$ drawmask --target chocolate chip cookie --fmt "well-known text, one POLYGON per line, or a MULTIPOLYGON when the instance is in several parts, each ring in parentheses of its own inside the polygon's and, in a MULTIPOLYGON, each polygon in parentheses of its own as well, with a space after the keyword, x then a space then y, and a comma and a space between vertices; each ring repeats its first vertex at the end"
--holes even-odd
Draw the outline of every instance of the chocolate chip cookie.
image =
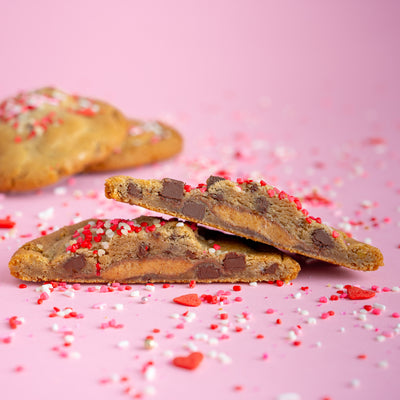
POLYGON ((342 232, 322 223, 321 219, 311 216, 303 207, 299 199, 261 181, 243 180, 239 179, 235 182, 216 176, 210 176, 205 184, 192 187, 181 181, 167 178, 160 180, 146 180, 136 179, 126 176, 116 176, 106 180, 105 189, 106 197, 213 227, 256 241, 262 242, 278 248, 354 269, 367 271, 374 270, 383 265, 383 257, 379 249, 356 240, 342 232))
POLYGON ((152 217, 141 217, 135 220, 116 219, 112 220, 87 220, 77 224, 65 227, 55 232, 31 241, 22 246, 12 257, 9 264, 11 274, 20 279, 31 281, 58 281, 103 283, 116 281, 130 283, 163 282, 189 282, 193 280, 200 282, 219 282, 288 281, 296 277, 300 268, 296 261, 272 247, 197 226, 193 223, 184 223, 174 219, 168 220, 152 217))
POLYGON ((67 94, 57 89, 51 88, 43 88, 37 90, 21 93, 14 97, 8 98, 0 103, 0 187, 0 191, 25 191, 40 188, 54 183, 62 178, 83 171, 88 165, 104 160, 117 147, 125 140, 127 133, 127 121, 117 109, 101 101, 67 94))
POLYGON ((143 121, 130 119, 129 122, 128 134, 121 147, 117 148, 103 161, 89 165, 85 171, 88 172, 96 172, 116 170, 134 167, 152 163, 170 158, 181 152, 183 143, 182 137, 178 131, 172 127, 164 123, 156 121, 143 121))

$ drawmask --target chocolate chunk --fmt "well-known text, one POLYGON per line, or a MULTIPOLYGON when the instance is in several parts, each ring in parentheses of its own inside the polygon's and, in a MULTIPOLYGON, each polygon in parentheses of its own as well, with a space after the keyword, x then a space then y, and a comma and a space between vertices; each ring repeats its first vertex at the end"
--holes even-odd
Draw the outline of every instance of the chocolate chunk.
POLYGON ((211 193, 210 196, 214 199, 218 201, 222 201, 224 197, 223 196, 223 195, 222 191, 219 191, 215 193, 211 193))
POLYGON ((127 193, 132 196, 137 198, 141 198, 143 197, 141 188, 139 186, 132 182, 129 182, 127 186, 127 193))
POLYGON ((259 187, 257 183, 249 183, 248 182, 247 187, 251 192, 255 192, 259 190, 259 187))
POLYGON ((279 264, 278 263, 274 263, 268 267, 266 267, 262 270, 262 274, 275 274, 276 272, 279 268, 279 264))
POLYGON ((206 262, 201 262, 196 265, 196 267, 195 265, 197 278, 202 279, 214 279, 220 277, 221 273, 221 269, 220 266, 210 261, 204 261, 206 262))
POLYGON ((164 197, 170 199, 176 200, 180 200, 183 198, 184 192, 184 182, 177 180, 166 178, 162 180, 163 184, 163 186, 160 194, 164 197))
POLYGON ((232 252, 228 253, 227 253, 223 261, 224 270, 231 272, 234 272, 242 270, 246 268, 246 266, 245 255, 232 252))
POLYGON ((311 235, 312 242, 318 247, 321 248, 332 248, 334 245, 333 239, 331 235, 327 233, 324 229, 320 228, 321 229, 316 229, 311 235))
POLYGON ((214 184, 219 181, 224 180, 226 179, 218 176, 210 176, 207 180, 206 185, 207 183, 207 189, 211 187, 214 184))
POLYGON ((257 212, 262 213, 266 213, 268 209, 270 204, 267 199, 266 197, 262 196, 256 198, 255 203, 254 205, 257 212))
POLYGON ((79 273, 86 265, 86 260, 84 256, 85 255, 80 254, 70 258, 63 264, 63 268, 65 269, 67 273, 71 275, 75 275, 79 273))
POLYGON ((142 242, 142 243, 139 244, 137 252, 137 255, 139 259, 146 257, 148 255, 149 247, 147 244, 142 242))
POLYGON ((202 220, 205 214, 206 208, 204 204, 200 202, 191 200, 189 200, 183 205, 182 212, 185 216, 193 218, 198 220, 202 220))

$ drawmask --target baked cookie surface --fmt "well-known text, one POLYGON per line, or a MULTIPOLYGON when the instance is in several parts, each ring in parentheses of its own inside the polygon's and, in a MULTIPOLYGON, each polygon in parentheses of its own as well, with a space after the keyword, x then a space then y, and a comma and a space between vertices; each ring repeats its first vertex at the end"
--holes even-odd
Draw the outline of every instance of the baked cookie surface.
POLYGON ((152 217, 141 217, 134 220, 87 220, 77 224, 65 227, 55 232, 26 243, 14 254, 9 263, 10 272, 15 277, 30 281, 55 281, 104 283, 116 281, 124 283, 169 282, 225 282, 273 281, 277 280, 288 281, 296 277, 300 269, 298 263, 288 256, 271 247, 197 226, 196 224, 179 222, 175 219, 168 220, 152 217))
POLYGON ((263 182, 239 180, 235 182, 214 176, 209 177, 206 183, 193 188, 181 181, 166 178, 162 180, 144 180, 123 176, 115 176, 106 180, 105 187, 106 197, 209 226, 288 251, 353 269, 366 271, 374 270, 383 265, 383 257, 379 249, 349 237, 345 233, 323 224, 320 219, 312 217, 302 206, 300 200, 263 182))
POLYGON ((14 97, 6 99, 0 103, 0 139, 2 143, 0 147, 0 191, 23 191, 37 189, 54 183, 62 178, 79 172, 85 169, 89 164, 100 161, 108 156, 114 148, 120 145, 126 137, 126 121, 122 114, 115 108, 101 101, 70 95, 53 88, 43 88, 29 92, 23 92, 14 97))
POLYGON ((89 165, 85 172, 94 172, 109 171, 135 167, 156 162, 170 158, 181 152, 183 144, 183 139, 179 132, 172 127, 164 123, 156 121, 143 121, 131 119, 129 123, 128 133, 126 138, 120 147, 114 150, 107 158, 100 162, 89 165))

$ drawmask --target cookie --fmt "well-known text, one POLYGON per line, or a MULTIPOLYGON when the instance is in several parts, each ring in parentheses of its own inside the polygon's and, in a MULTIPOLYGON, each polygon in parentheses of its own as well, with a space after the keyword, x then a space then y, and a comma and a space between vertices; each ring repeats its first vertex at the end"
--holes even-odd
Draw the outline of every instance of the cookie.
POLYGON ((118 146, 123 142, 126 136, 127 122, 121 113, 113 107, 101 101, 69 95, 57 89, 49 88, 45 88, 21 93, 0 103, 0 139, 2 144, 0 148, 0 191, 23 191, 37 189, 54 183, 62 178, 82 171, 90 164, 103 160, 118 146))
POLYGON ((106 197, 206 225, 285 250, 353 269, 367 271, 374 270, 383 265, 383 257, 379 249, 358 241, 340 231, 321 223, 320 218, 311 217, 303 207, 299 199, 268 185, 263 181, 240 180, 233 182, 220 177, 210 176, 206 183, 193 188, 181 181, 166 178, 162 180, 144 180, 123 176, 116 176, 106 180, 105 189, 106 197))
POLYGON ((77 224, 65 227, 55 232, 26 243, 11 258, 9 266, 12 275, 23 280, 34 281, 56 281, 106 283, 115 281, 129 283, 164 282, 221 282, 288 281, 296 277, 300 269, 298 263, 288 256, 273 248, 240 238, 204 228, 198 228, 196 224, 150 217, 141 217, 135 220, 87 220, 77 224))
POLYGON ((182 136, 173 128, 165 123, 154 121, 129 120, 128 135, 120 147, 114 149, 113 153, 104 160, 90 165, 86 168, 86 172, 96 172, 109 171, 135 167, 156 162, 170 158, 181 152, 183 143, 182 136))

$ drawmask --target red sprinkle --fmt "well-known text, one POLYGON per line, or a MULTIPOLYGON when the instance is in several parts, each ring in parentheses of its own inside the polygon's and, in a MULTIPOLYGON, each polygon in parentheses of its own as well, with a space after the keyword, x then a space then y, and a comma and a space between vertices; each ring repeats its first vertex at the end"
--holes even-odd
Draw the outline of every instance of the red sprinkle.
POLYGON ((358 300, 367 299, 371 298, 375 296, 375 292, 374 291, 366 290, 356 287, 357 286, 346 285, 345 287, 347 290, 348 298, 352 300, 358 300))
POLYGON ((233 286, 233 291, 241 291, 241 286, 240 285, 237 285, 233 286))
POLYGON ((189 284, 189 288, 194 288, 196 285, 196 281, 195 280, 191 280, 189 284))
POLYGON ((16 223, 10 220, 8 216, 6 219, 0 219, 0 228, 9 229, 14 227, 16 223))
POLYGON ((201 305, 201 300, 198 296, 197 294, 187 294, 174 298, 173 300, 175 303, 186 306, 195 307, 201 305))
POLYGON ((19 287, 21 289, 27 288, 27 285, 25 284, 20 284, 19 287))

